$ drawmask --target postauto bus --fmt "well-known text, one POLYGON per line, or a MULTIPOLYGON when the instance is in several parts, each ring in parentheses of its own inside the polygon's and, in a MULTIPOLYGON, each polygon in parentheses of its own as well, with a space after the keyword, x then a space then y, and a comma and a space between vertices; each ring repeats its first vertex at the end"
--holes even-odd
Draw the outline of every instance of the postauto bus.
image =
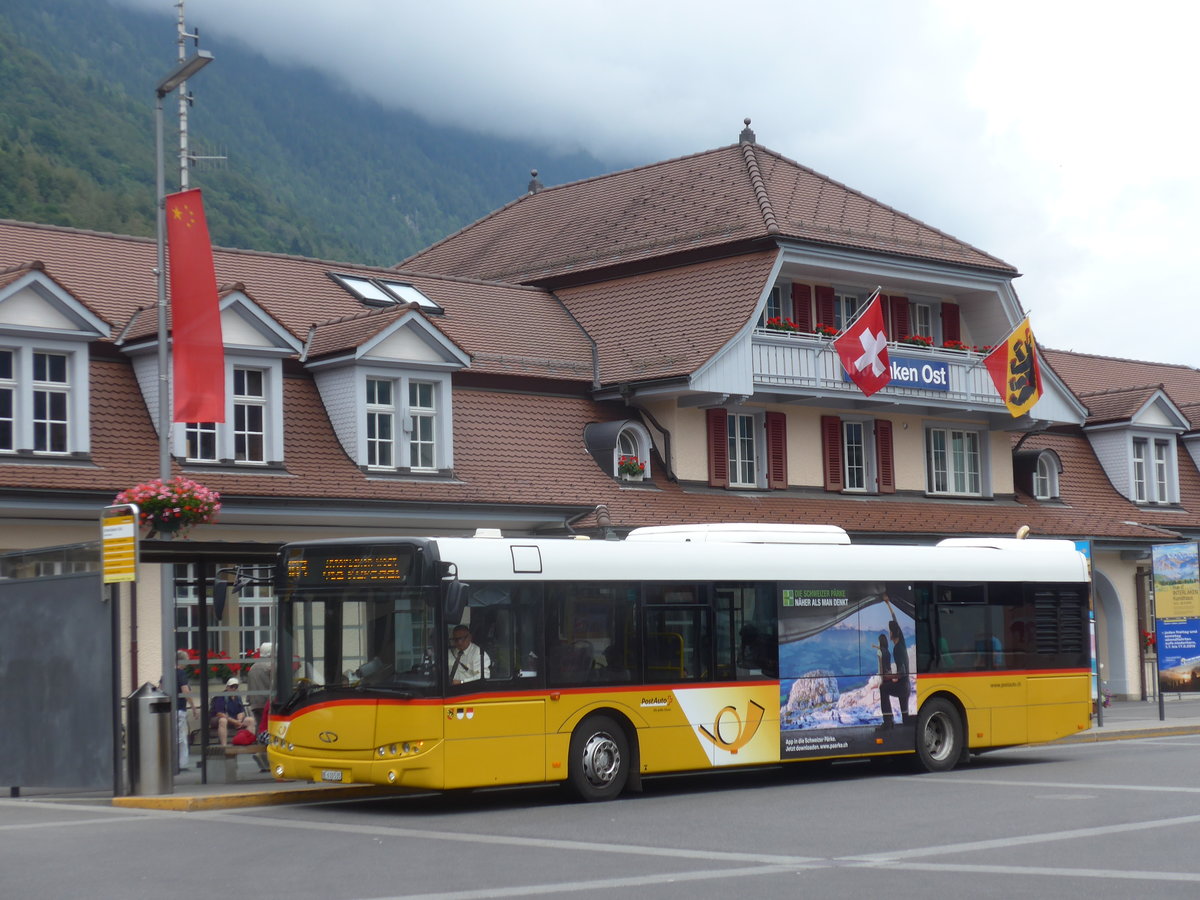
POLYGON ((950 539, 933 546, 855 545, 835 527, 734 524, 642 528, 621 541, 511 538, 486 529, 469 538, 405 537, 300 542, 283 547, 278 570, 279 637, 269 756, 276 778, 430 789, 564 782, 584 800, 610 799, 653 774, 905 753, 930 772, 951 769, 971 752, 1056 739, 1089 727, 1091 706, 1088 646, 1089 575, 1085 560, 1067 540, 950 539))

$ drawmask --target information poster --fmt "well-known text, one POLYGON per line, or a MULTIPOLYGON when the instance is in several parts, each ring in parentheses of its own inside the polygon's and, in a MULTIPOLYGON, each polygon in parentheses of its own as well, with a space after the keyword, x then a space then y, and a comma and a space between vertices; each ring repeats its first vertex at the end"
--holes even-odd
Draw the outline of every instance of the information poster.
POLYGON ((1156 643, 1160 690, 1166 692, 1200 692, 1200 556, 1196 542, 1153 546, 1152 554, 1156 623, 1156 643))
POLYGON ((914 607, 911 586, 898 584, 809 583, 783 587, 780 598, 780 756, 785 759, 906 750, 914 748, 916 687, 914 607))

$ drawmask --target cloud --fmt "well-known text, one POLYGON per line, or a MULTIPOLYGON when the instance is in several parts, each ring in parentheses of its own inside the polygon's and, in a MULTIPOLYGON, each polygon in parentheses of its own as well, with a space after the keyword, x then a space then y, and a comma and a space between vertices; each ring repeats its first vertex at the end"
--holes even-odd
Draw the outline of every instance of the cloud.
MULTIPOLYGON (((1194 219, 1200 187, 1193 160, 1196 139, 1190 38, 1200 16, 1190 5, 1149 0, 1131 8, 1052 0, 964 3, 953 0, 867 0, 835 5, 797 0, 598 2, 450 0, 442 4, 363 0, 254 0, 193 0, 187 7, 189 22, 201 25, 208 49, 239 40, 276 62, 313 66, 386 105, 409 109, 433 121, 588 150, 618 168, 734 143, 747 115, 761 143, 1009 262, 1025 273, 1016 286, 1043 344, 1090 353, 1200 364, 1191 336, 1198 317, 1191 307, 1191 261, 1200 233, 1194 219), (1173 324, 1158 329, 1149 317, 1173 324)), ((173 15, 166 0, 122 0, 129 5, 173 15)))

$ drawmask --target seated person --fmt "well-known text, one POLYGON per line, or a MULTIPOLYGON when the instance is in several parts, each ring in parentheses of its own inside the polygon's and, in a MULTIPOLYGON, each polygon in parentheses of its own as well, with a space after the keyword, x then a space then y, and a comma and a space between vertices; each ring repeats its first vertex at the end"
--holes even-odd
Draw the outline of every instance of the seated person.
POLYGON ((253 734, 255 721, 252 715, 248 713, 238 693, 239 682, 236 677, 231 677, 227 682, 225 691, 212 699, 210 706, 210 731, 216 731, 221 746, 227 746, 230 729, 234 734, 242 727, 248 728, 253 734))
POLYGON ((450 683, 461 684, 491 677, 491 659, 479 646, 472 643, 470 629, 464 625, 457 625, 452 632, 448 660, 450 683))

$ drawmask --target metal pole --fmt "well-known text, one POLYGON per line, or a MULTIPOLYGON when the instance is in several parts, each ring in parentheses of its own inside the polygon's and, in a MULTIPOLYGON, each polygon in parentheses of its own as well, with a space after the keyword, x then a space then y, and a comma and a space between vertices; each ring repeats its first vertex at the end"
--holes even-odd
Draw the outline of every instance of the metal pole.
MULTIPOLYGON (((164 483, 171 478, 171 442, 170 387, 168 345, 165 236, 165 194, 163 104, 164 94, 160 88, 156 93, 155 123, 156 127, 156 228, 157 250, 156 276, 157 296, 157 363, 158 385, 159 476, 164 483)), ((164 562, 160 567, 160 630, 163 692, 174 698, 179 688, 175 685, 174 608, 174 582, 172 565, 164 562)), ((178 729, 173 727, 168 742, 173 772, 178 758, 178 729)), ((172 712, 176 706, 173 699, 172 712)))

